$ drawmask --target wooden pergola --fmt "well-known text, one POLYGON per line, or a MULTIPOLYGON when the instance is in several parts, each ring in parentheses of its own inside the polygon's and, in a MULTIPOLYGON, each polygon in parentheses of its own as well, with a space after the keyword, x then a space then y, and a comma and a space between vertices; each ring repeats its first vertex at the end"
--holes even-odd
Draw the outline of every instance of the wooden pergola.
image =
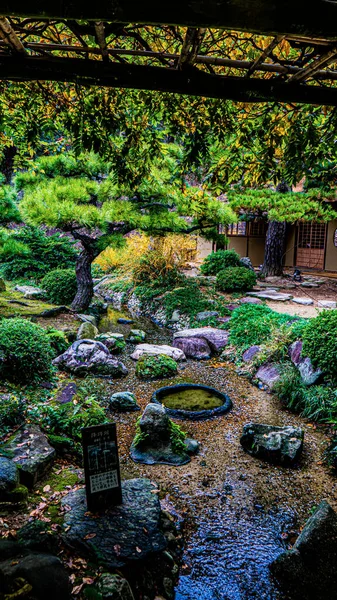
POLYGON ((75 82, 80 84, 153 90, 234 100, 244 102, 295 102, 337 106, 337 0, 273 0, 172 0, 168 3, 154 3, 150 0, 97 0, 89 5, 82 0, 60 0, 48 3, 43 0, 0 0, 0 78, 6 80, 25 81, 29 80, 75 82))

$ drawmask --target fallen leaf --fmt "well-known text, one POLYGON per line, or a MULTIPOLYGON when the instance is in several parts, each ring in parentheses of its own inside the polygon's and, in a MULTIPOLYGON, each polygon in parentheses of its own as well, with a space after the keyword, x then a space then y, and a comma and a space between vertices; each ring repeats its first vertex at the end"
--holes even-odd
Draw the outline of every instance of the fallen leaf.
POLYGON ((49 492, 51 489, 50 485, 46 485, 43 489, 43 492, 49 492))
POLYGON ((91 533, 87 534, 84 538, 86 540, 91 539, 95 537, 96 537, 97 534, 95 533, 91 533))

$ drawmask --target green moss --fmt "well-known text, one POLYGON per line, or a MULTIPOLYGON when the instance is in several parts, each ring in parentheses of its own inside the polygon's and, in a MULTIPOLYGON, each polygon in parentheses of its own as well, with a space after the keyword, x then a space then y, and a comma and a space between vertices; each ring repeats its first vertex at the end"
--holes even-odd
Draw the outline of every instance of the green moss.
POLYGON ((60 473, 56 473, 54 468, 48 478, 41 483, 41 487, 45 487, 46 485, 50 485, 52 491, 60 492, 66 489, 67 485, 72 487, 77 484, 79 480, 77 474, 73 470, 69 469, 62 469, 60 473))
POLYGON ((184 454, 186 451, 186 447, 185 443, 186 433, 182 431, 180 427, 170 419, 170 439, 173 451, 177 454, 184 454))
POLYGON ((149 355, 143 355, 137 362, 136 370, 136 374, 138 378, 149 380, 157 379, 162 378, 167 378, 176 375, 178 370, 177 368, 177 364, 175 360, 165 355, 159 355, 155 356, 149 355))
POLYGON ((54 307, 54 305, 40 300, 32 300, 24 299, 23 294, 15 291, 9 287, 7 282, 7 291, 0 294, 0 317, 5 317, 5 318, 18 316, 29 317, 39 316, 43 311, 48 310, 54 307), (15 303, 17 302, 25 303, 24 305, 15 303))
POLYGON ((53 446, 58 453, 62 454, 66 452, 70 452, 74 450, 75 446, 75 445, 74 441, 67 437, 50 434, 49 436, 48 434, 48 439, 49 443, 53 446))

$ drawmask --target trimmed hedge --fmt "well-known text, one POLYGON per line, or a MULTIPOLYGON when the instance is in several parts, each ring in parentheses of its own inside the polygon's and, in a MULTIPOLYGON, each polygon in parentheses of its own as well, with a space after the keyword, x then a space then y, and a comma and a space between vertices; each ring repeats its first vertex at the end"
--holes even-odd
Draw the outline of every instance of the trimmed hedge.
POLYGON ((46 291, 47 297, 52 303, 59 304, 71 304, 72 300, 73 300, 77 290, 77 282, 75 272, 71 269, 54 269, 44 277, 41 283, 41 287, 46 291))
POLYGON ((252 289, 256 283, 256 275, 254 271, 250 270, 245 267, 229 267, 220 271, 217 276, 217 280, 216 284, 218 289, 225 292, 229 292, 238 291, 236 292, 246 291, 252 289))
POLYGON ((321 369, 327 377, 334 381, 337 381, 337 310, 324 310, 316 317, 310 320, 303 334, 303 345, 302 354, 309 357, 315 367, 321 369))
POLYGON ((213 252, 206 257, 201 265, 200 270, 202 274, 207 275, 216 275, 222 270, 229 267, 235 267, 240 265, 240 257, 233 248, 230 250, 218 250, 217 252, 213 252))

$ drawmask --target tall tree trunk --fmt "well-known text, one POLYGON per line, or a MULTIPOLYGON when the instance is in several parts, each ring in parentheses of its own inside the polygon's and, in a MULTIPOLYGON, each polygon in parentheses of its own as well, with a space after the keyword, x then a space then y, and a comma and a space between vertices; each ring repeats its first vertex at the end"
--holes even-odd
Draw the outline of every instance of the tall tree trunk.
POLYGON ((10 185, 13 174, 14 166, 14 159, 18 149, 14 146, 5 146, 3 153, 3 158, 1 162, 0 170, 5 177, 5 183, 10 185))
POLYGON ((89 306, 93 295, 93 281, 91 271, 91 265, 96 256, 96 254, 92 248, 88 247, 84 247, 77 259, 76 264, 77 292, 71 306, 73 310, 80 311, 86 310, 89 306))
POLYGON ((262 274, 266 276, 280 276, 283 272, 283 264, 282 264, 285 246, 286 223, 282 222, 270 221, 268 225, 265 247, 264 263, 262 269, 262 274))
MULTIPOLYGON (((283 273, 283 261, 286 239, 286 222, 269 221, 266 237, 264 261, 262 269, 262 274, 266 276, 281 276, 283 273)), ((284 194, 290 191, 290 188, 284 180, 278 184, 276 189, 278 192, 284 194)))

